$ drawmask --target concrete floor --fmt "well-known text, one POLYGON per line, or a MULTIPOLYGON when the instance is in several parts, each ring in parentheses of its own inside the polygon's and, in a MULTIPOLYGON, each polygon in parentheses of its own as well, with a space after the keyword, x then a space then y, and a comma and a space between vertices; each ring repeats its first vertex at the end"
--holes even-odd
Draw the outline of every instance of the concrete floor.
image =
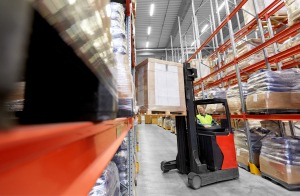
POLYGON ((140 166, 140 171, 137 180, 137 195, 140 196, 177 196, 200 195, 225 196, 240 195, 267 196, 273 196, 300 195, 300 192, 291 192, 259 176, 255 176, 240 168, 240 178, 237 180, 228 181, 203 187, 197 190, 187 187, 187 175, 183 175, 174 170, 167 173, 162 173, 160 166, 161 161, 166 160, 174 160, 176 156, 177 152, 176 136, 173 134, 155 125, 148 125, 142 124, 137 126, 139 137, 140 151, 138 155, 140 166))

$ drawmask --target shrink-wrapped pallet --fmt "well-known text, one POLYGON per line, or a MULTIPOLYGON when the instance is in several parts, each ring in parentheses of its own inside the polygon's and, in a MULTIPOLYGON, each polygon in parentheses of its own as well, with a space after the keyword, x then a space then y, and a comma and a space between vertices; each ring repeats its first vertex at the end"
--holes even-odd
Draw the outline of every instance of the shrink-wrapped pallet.
POLYGON ((15 85, 14 89, 8 98, 5 104, 7 110, 11 112, 22 111, 23 111, 24 103, 25 84, 25 82, 17 82, 19 83, 15 83, 15 85))
POLYGON ((260 158, 260 169, 262 173, 267 175, 270 177, 290 185, 300 185, 300 140, 289 138, 275 137, 271 137, 263 140, 262 142, 262 146, 260 158))
POLYGON ((286 70, 278 71, 266 71, 255 74, 250 77, 248 81, 248 95, 246 101, 247 110, 251 112, 281 112, 281 113, 297 111, 300 109, 300 69, 295 68, 286 70))
POLYGON ((103 172, 100 178, 98 178, 93 188, 92 189, 88 194, 90 196, 119 196, 120 194, 120 185, 118 168, 114 162, 110 162, 106 168, 103 172))
POLYGON ((112 39, 110 31, 111 22, 110 20, 109 13, 106 8, 109 4, 108 0, 93 2, 81 1, 75 1, 72 3, 68 3, 68 1, 60 1, 58 2, 49 0, 39 1, 35 0, 33 5, 38 12, 55 28, 66 43, 74 49, 76 53, 85 63, 102 81, 110 92, 114 95, 117 95, 116 90, 115 79, 112 74, 115 62, 114 59, 111 44, 112 39))
POLYGON ((148 112, 157 111, 182 112, 185 112, 186 108, 185 103, 185 96, 183 76, 183 69, 182 64, 150 58, 136 66, 136 82, 137 104, 140 108, 140 111, 144 113, 148 112))
POLYGON ((127 46, 125 28, 125 21, 124 23, 125 15, 125 10, 122 4, 113 2, 110 3, 111 15, 111 30, 113 47, 114 57, 116 62, 116 66, 114 67, 114 71, 117 84, 118 100, 119 98, 118 107, 119 110, 118 115, 120 117, 131 116, 133 108, 133 79, 131 73, 131 66, 128 61, 127 46))

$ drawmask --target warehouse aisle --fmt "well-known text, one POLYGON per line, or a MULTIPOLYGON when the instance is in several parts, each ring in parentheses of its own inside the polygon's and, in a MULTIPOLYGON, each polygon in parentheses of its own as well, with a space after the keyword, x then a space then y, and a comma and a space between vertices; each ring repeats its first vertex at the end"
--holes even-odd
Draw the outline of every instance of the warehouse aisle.
POLYGON ((177 152, 176 141, 176 136, 168 131, 161 128, 156 125, 148 125, 142 124, 137 126, 139 137, 140 150, 139 154, 140 170, 138 177, 137 195, 140 196, 170 196, 179 195, 177 196, 199 195, 203 194, 216 196, 243 195, 263 196, 288 195, 299 195, 299 192, 291 192, 267 180, 249 173, 242 169, 240 169, 240 178, 236 180, 224 182, 204 187, 198 190, 193 190, 187 187, 187 176, 179 174, 176 170, 163 174, 160 168, 160 162, 164 160, 174 160, 177 152))

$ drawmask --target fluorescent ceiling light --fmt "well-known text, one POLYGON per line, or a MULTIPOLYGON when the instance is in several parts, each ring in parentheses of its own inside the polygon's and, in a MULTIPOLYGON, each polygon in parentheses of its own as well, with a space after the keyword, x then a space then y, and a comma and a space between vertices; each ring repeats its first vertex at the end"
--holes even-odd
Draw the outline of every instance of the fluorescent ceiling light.
POLYGON ((147 40, 146 44, 146 48, 150 47, 149 46, 149 42, 147 40))
POLYGON ((151 33, 151 26, 149 26, 148 29, 147 33, 148 33, 149 36, 151 33))
POLYGON ((220 12, 221 10, 225 5, 225 1, 218 7, 217 11, 220 12))
POLYGON ((191 45, 192 46, 194 46, 195 42, 194 40, 191 45))
POLYGON ((154 10, 154 6, 153 2, 150 6, 150 16, 153 16, 154 10))
POLYGON ((76 3, 76 0, 68 0, 68 2, 71 6, 72 5, 76 3))
POLYGON ((208 24, 207 24, 202 28, 201 33, 205 32, 208 27, 208 24))

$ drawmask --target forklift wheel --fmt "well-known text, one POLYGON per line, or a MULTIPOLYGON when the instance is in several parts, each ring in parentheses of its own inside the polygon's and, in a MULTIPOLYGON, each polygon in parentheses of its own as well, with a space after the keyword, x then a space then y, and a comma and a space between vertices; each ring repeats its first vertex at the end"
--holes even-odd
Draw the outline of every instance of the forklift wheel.
POLYGON ((164 166, 167 161, 162 161, 161 164, 161 170, 165 173, 166 173, 170 171, 166 169, 165 168, 164 166))
POLYGON ((197 174, 192 172, 188 174, 188 183, 191 188, 195 189, 195 190, 200 188, 201 186, 201 177, 197 174))

